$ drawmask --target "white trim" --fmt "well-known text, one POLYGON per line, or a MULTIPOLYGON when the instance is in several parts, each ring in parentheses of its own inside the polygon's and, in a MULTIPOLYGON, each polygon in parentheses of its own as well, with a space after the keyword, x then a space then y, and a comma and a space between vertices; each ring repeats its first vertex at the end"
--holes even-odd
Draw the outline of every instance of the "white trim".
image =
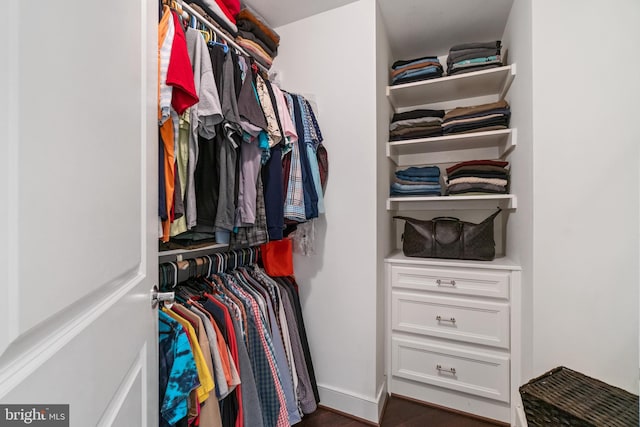
POLYGON ((528 423, 526 418, 526 414, 524 410, 522 401, 519 395, 514 400, 513 404, 515 411, 515 418, 511 425, 518 427, 527 427, 528 423))
POLYGON ((366 396, 355 392, 326 385, 318 384, 318 388, 320 396, 320 404, 326 407, 378 424, 380 415, 386 396, 386 382, 383 382, 379 387, 376 397, 366 396))
POLYGON ((377 398, 378 412, 378 425, 382 419, 384 407, 389 396, 387 388, 388 383, 385 375, 381 384, 380 384, 377 398))
POLYGON ((8 92, 7 100, 8 104, 7 125, 8 138, 7 145, 7 157, 5 161, 7 185, 7 228, 6 233, 7 261, 7 302, 6 306, 8 321, 7 348, 19 335, 19 215, 18 181, 19 177, 19 111, 20 107, 19 88, 20 77, 19 68, 19 32, 18 23, 20 22, 18 2, 11 1, 8 5, 7 16, 13 17, 7 21, 8 29, 8 54, 6 59, 8 63, 8 92))
POLYGON ((137 272, 132 278, 125 275, 125 283, 102 286, 99 291, 90 295, 90 302, 87 297, 78 302, 84 310, 79 313, 69 322, 58 327, 52 324, 53 331, 49 333, 45 332, 44 336, 36 337, 35 342, 27 343, 23 348, 13 352, 13 359, 0 364, 4 365, 0 373, 0 400, 59 351, 123 298, 143 280, 145 276, 137 272))
POLYGON ((97 424, 98 427, 107 426, 112 426, 120 412, 132 389, 136 379, 140 377, 141 383, 141 397, 142 417, 143 425, 147 425, 146 420, 147 411, 146 404, 147 400, 146 391, 146 384, 147 358, 147 343, 145 342, 138 356, 125 376, 124 380, 119 387, 97 424))
POLYGON ((140 164, 140 192, 141 214, 140 218, 141 260, 138 271, 147 276, 148 252, 148 219, 147 212, 149 203, 147 199, 148 183, 148 172, 149 144, 147 131, 148 121, 148 114, 147 83, 149 71, 147 66, 148 60, 148 52, 147 27, 149 23, 147 20, 147 1, 144 0, 140 2, 141 7, 140 24, 140 39, 141 57, 140 68, 141 72, 140 77, 140 131, 141 129, 140 138, 141 151, 140 164))

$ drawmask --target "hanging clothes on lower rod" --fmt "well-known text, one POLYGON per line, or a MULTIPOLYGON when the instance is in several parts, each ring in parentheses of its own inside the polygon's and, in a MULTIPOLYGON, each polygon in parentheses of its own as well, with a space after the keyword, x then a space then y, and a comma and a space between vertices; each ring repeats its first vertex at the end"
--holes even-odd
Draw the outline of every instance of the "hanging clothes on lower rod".
POLYGON ((316 410, 319 397, 303 320, 297 285, 292 277, 270 277, 258 266, 259 250, 253 248, 209 255, 176 263, 160 264, 161 289, 175 291, 175 303, 165 303, 159 312, 160 392, 160 426, 281 427, 301 422, 302 417, 316 410))

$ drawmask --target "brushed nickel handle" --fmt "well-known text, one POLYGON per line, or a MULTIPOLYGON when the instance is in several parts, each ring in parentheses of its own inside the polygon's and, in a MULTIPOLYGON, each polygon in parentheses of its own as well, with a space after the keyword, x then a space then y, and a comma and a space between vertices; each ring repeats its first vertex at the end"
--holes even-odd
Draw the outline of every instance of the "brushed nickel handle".
POLYGON ((453 375, 456 375, 456 369, 452 367, 447 369, 442 367, 442 365, 438 364, 437 366, 436 364, 436 369, 440 372, 445 373, 449 373, 453 375))
POLYGON ((454 324, 456 323, 456 319, 453 317, 447 318, 443 318, 443 317, 439 315, 435 317, 438 322, 450 322, 454 324))
POLYGON ((440 279, 437 279, 436 282, 438 286, 446 286, 444 285, 455 287, 456 285, 456 280, 444 281, 440 279))
POLYGON ((167 308, 171 308, 175 301, 175 292, 160 292, 156 284, 151 291, 151 296, 152 308, 156 308, 162 302, 167 308))

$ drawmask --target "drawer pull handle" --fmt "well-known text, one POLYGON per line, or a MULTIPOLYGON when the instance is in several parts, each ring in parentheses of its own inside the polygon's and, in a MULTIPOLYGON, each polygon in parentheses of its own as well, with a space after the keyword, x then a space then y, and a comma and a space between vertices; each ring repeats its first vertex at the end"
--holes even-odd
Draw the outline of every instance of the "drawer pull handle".
POLYGON ((456 375, 456 370, 455 368, 451 368, 447 369, 443 368, 442 365, 438 364, 437 366, 436 364, 436 368, 439 372, 448 373, 449 373, 453 375, 456 375))
POLYGON ((438 286, 448 285, 454 287, 456 286, 456 280, 444 281, 440 279, 437 279, 436 282, 438 286))
POLYGON ((456 323, 456 319, 453 317, 446 319, 448 318, 443 318, 443 317, 438 315, 437 317, 436 315, 436 320, 439 322, 450 322, 454 324, 456 323))

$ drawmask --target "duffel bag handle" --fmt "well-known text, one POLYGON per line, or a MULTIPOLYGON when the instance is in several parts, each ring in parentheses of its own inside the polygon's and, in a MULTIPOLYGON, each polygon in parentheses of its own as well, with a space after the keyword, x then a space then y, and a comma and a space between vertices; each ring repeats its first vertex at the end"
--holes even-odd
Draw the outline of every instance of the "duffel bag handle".
POLYGON ((455 217, 442 216, 440 217, 436 217, 431 220, 434 221, 444 221, 446 220, 460 222, 460 219, 455 217))

